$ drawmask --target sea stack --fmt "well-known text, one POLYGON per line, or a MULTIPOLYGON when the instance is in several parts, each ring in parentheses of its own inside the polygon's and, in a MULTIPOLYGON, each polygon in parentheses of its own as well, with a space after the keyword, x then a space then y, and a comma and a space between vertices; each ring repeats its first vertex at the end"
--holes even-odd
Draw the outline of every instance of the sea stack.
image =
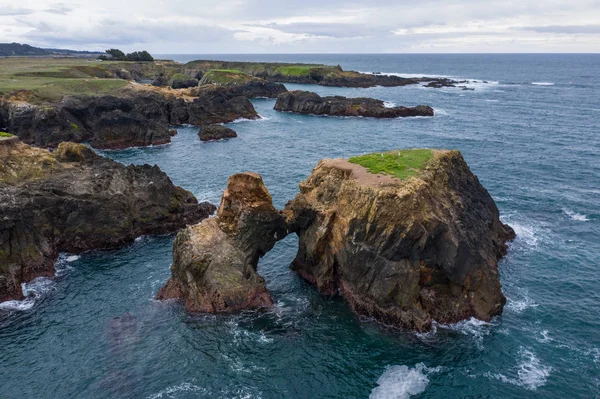
POLYGON ((388 325, 421 331, 429 329, 433 321, 449 323, 474 317, 486 321, 501 313, 506 300, 501 290, 498 272, 498 260, 507 252, 506 242, 515 236, 514 231, 500 221, 498 210, 492 198, 468 167, 459 151, 427 150, 391 151, 347 159, 322 160, 305 182, 300 183, 300 194, 285 207, 289 228, 299 235, 299 250, 291 268, 325 295, 343 295, 356 313, 373 318, 388 325))
POLYGON ((284 217, 272 206, 272 198, 265 186, 260 175, 253 173, 240 173, 230 177, 227 188, 223 195, 216 217, 207 219, 197 225, 188 227, 179 233, 173 245, 172 277, 157 295, 158 299, 178 298, 183 300, 187 309, 193 312, 229 312, 237 310, 272 306, 273 302, 266 288, 264 279, 256 273, 259 258, 272 248, 276 242, 287 234, 284 217))

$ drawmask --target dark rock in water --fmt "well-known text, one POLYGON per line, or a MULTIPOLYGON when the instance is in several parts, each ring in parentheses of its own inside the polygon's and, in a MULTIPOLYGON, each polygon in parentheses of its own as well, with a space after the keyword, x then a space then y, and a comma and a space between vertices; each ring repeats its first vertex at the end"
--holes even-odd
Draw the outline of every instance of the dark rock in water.
MULTIPOLYGON (((194 125, 200 125, 222 123, 228 123, 240 118, 251 119, 255 119, 259 118, 257 113, 252 104, 247 97, 239 95, 234 87, 226 87, 211 85, 208 85, 192 89, 192 94, 197 97, 190 102, 184 104, 187 111, 187 117, 185 121, 180 121, 180 123, 188 123, 194 125)), ((182 105, 181 101, 180 103, 173 106, 173 112, 182 112, 176 108, 182 105)))
POLYGON ((292 91, 283 93, 278 96, 274 109, 280 111, 288 111, 305 114, 340 116, 356 116, 382 118, 389 118, 419 116, 433 116, 434 112, 431 107, 422 105, 414 107, 385 107, 383 101, 369 98, 349 98, 338 96, 322 97, 315 93, 303 91, 292 91))
POLYGON ((176 129, 170 129, 169 131, 169 135, 172 137, 176 136, 178 132, 177 131, 176 129))
POLYGON ((412 177, 403 179, 369 172, 361 166, 341 159, 321 161, 306 181, 300 183, 300 193, 285 208, 289 228, 299 235, 299 250, 291 268, 303 278, 315 285, 322 294, 344 296, 354 311, 387 324, 417 330, 428 330, 433 320, 443 323, 450 323, 474 317, 485 321, 501 313, 505 301, 498 275, 498 261, 507 251, 506 241, 515 237, 514 231, 499 220, 499 213, 493 200, 471 171, 458 151, 435 151, 423 170, 412 177))
POLYGON ((438 81, 434 81, 427 83, 429 84, 424 85, 424 87, 433 88, 454 87, 456 87, 456 86, 453 81, 439 80, 438 81))
POLYGON ((224 126, 215 124, 213 125, 201 126, 198 135, 201 141, 211 141, 224 139, 237 137, 237 133, 233 130, 224 126))
POLYGON ((53 153, 26 145, 15 138, 0 141, 0 213, 2 220, 0 227, 0 301, 22 298, 21 284, 39 276, 53 276, 55 262, 59 252, 79 253, 95 249, 116 248, 131 242, 140 235, 170 233, 189 224, 196 223, 213 213, 216 208, 207 202, 199 204, 191 193, 173 184, 166 174, 155 165, 127 166, 100 156, 84 145, 72 143, 61 143, 53 153))
POLYGON ((187 309, 194 312, 228 312, 244 309, 266 307, 271 306, 273 302, 266 288, 264 279, 257 274, 256 269, 259 258, 272 248, 277 240, 283 238, 287 233, 284 218, 273 206, 271 196, 264 185, 260 175, 252 173, 241 173, 230 177, 227 189, 224 193, 216 217, 205 220, 197 225, 186 228, 179 233, 173 245, 172 277, 157 295, 158 299, 178 298, 183 300, 187 309))

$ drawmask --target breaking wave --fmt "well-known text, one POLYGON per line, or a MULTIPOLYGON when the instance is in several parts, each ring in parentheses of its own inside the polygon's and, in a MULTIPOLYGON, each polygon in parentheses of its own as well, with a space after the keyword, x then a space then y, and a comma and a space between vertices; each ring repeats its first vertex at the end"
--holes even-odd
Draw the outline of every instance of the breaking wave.
POLYGON ((425 391, 429 382, 428 375, 434 373, 441 371, 441 367, 429 368, 422 363, 417 363, 413 369, 403 365, 388 366, 384 372, 377 381, 378 386, 373 389, 368 399, 406 399, 413 395, 417 395, 425 391))
POLYGON ((530 351, 521 347, 519 354, 520 361, 512 372, 513 376, 507 376, 501 373, 487 373, 486 375, 491 378, 497 379, 501 381, 522 387, 528 390, 534 391, 546 383, 552 369, 552 367, 543 365, 533 352, 530 351))

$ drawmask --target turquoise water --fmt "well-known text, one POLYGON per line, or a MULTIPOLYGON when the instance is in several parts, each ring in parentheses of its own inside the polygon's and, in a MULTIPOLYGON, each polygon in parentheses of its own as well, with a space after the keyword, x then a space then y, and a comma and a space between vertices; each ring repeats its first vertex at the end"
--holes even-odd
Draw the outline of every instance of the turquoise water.
POLYGON ((143 237, 123 250, 61 257, 55 281, 39 280, 28 286, 37 299, 0 305, 0 398, 419 398, 600 398, 600 185, 600 55, 223 55, 219 56, 174 56, 179 60, 203 58, 272 61, 326 62, 361 71, 441 75, 489 82, 470 84, 474 91, 412 87, 356 89, 287 85, 291 89, 302 88, 325 94, 374 97, 400 105, 429 104, 437 111, 434 118, 383 120, 304 116, 272 111, 274 100, 254 99, 256 109, 264 119, 231 124, 240 137, 228 141, 200 143, 196 128, 180 128, 171 145, 103 153, 123 163, 157 163, 174 181, 202 198, 217 203, 229 175, 243 171, 261 172, 278 208, 295 195, 298 183, 307 176, 319 159, 406 147, 458 148, 500 207, 502 219, 515 228, 518 236, 500 265, 502 285, 508 301, 504 314, 488 324, 472 320, 421 334, 390 330, 352 315, 342 299, 324 299, 287 269, 296 252, 297 239, 291 236, 279 243, 258 265, 276 302, 274 309, 230 315, 189 315, 176 303, 159 303, 152 298, 169 277, 172 236, 143 237))

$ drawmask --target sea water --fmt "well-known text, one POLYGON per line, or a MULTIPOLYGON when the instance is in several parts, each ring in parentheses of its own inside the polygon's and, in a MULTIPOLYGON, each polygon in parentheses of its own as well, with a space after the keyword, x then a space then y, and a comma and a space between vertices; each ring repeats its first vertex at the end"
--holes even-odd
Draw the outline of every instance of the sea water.
POLYGON ((177 302, 157 302, 153 297, 170 276, 172 236, 142 237, 121 250, 60 257, 55 280, 39 279, 24 287, 32 296, 24 301, 0 304, 0 398, 464 398, 598 398, 600 392, 600 55, 189 55, 168 57, 183 61, 202 58, 253 61, 314 62, 341 65, 344 69, 415 76, 436 75, 468 80, 467 86, 474 89, 406 87, 342 88, 288 84, 289 89, 311 90, 323 95, 368 96, 397 105, 431 105, 437 114, 432 118, 376 119, 304 116, 273 111, 274 99, 252 100, 262 119, 231 124, 240 137, 231 140, 201 143, 194 127, 182 127, 169 145, 101 153, 125 164, 158 164, 174 181, 200 198, 217 204, 231 174, 244 171, 260 172, 278 208, 296 195, 298 183, 309 175, 318 160, 407 147, 459 148, 473 171, 498 204, 502 220, 512 226, 518 234, 500 268, 502 287, 508 299, 503 315, 488 323, 472 319, 453 325, 434 325, 433 331, 422 334, 392 330, 353 315, 343 300, 322 297, 287 268, 297 250, 297 238, 289 235, 261 260, 258 267, 276 303, 273 309, 225 315, 188 314, 177 302))

